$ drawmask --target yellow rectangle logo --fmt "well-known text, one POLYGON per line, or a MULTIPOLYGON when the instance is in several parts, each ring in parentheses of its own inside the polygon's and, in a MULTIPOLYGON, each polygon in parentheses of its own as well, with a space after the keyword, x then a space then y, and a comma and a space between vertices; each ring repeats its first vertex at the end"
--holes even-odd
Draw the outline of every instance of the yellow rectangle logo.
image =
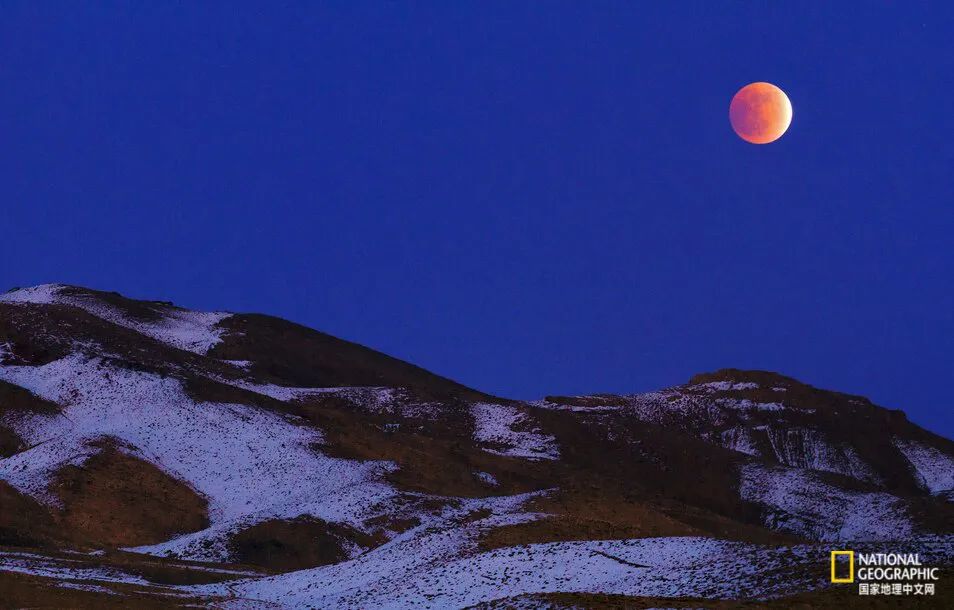
POLYGON ((854 551, 846 550, 833 550, 831 553, 831 583, 854 583, 855 570, 854 551), (849 573, 847 578, 837 578, 837 556, 848 556, 849 573))

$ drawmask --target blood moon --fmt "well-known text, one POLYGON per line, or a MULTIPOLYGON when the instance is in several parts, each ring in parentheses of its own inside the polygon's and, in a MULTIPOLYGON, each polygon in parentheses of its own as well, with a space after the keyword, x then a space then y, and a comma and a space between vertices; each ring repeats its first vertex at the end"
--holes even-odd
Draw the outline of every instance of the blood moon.
POLYGON ((766 144, 775 141, 785 133, 792 121, 792 108, 790 100, 780 88, 767 82, 756 82, 745 86, 737 92, 730 103, 729 114, 730 122, 737 135, 746 141, 755 144, 766 144))

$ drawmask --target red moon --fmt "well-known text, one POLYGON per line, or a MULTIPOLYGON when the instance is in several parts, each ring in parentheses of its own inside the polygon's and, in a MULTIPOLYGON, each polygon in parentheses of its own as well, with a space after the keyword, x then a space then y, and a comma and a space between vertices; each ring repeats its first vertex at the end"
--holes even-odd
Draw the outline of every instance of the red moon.
POLYGON ((789 99, 783 91, 775 85, 765 82, 756 82, 745 86, 736 93, 731 102, 729 111, 730 123, 739 137, 748 142, 755 144, 766 144, 775 141, 785 133, 792 121, 792 107, 789 99))

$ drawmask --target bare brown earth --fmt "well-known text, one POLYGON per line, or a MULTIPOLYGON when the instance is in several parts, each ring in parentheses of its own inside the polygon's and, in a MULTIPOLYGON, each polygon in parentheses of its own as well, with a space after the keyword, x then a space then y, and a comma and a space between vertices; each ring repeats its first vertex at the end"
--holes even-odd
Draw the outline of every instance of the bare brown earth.
MULTIPOLYGON (((716 391, 706 390, 698 400, 709 402, 720 399, 747 400, 757 403, 781 402, 788 408, 778 411, 749 411, 747 424, 766 464, 778 464, 765 430, 770 428, 782 434, 808 430, 823 434, 832 447, 850 448, 874 471, 877 482, 863 481, 839 474, 817 471, 813 474, 836 487, 861 492, 887 491, 908 501, 912 518, 924 532, 949 533, 954 522, 954 504, 930 497, 922 490, 912 469, 895 444, 895 439, 915 441, 949 454, 954 453, 954 442, 911 424, 901 411, 881 408, 863 397, 819 389, 777 373, 726 369, 693 377, 689 385, 676 388, 669 398, 692 397, 700 391, 692 385, 719 381, 754 382, 759 387, 716 391)), ((551 404, 581 407, 623 406, 623 410, 564 414, 580 427, 569 434, 556 434, 570 460, 590 446, 597 445, 608 454, 588 463, 603 470, 621 465, 631 468, 631 477, 645 487, 643 497, 652 500, 654 492, 736 521, 756 525, 761 522, 759 509, 738 500, 737 470, 741 462, 737 453, 723 450, 708 439, 718 439, 724 429, 741 424, 737 413, 722 411, 730 422, 717 426, 708 418, 687 417, 676 409, 662 425, 639 421, 625 409, 629 398, 609 395, 577 397, 548 397, 551 404), (619 438, 600 437, 600 432, 611 427, 619 438)), ((555 415, 540 415, 548 430, 569 430, 555 420, 555 415)), ((707 526, 701 529, 720 535, 707 526)))
POLYGON ((152 322, 160 320, 171 309, 176 309, 172 302, 164 301, 135 300, 127 298, 117 292, 110 292, 71 286, 62 289, 61 294, 64 296, 101 302, 116 308, 129 318, 145 322, 152 322))
MULTIPOLYGON (((106 569, 146 580, 149 584, 126 584, 105 581, 49 578, 10 572, 0 572, 0 608, 78 608, 87 609, 110 608, 139 608, 150 609, 192 607, 217 607, 217 598, 201 598, 179 592, 173 586, 215 583, 268 574, 242 564, 210 564, 173 560, 119 551, 109 551, 97 557, 51 551, 29 549, 29 551, 48 557, 72 568, 106 569), (96 590, 84 590, 70 585, 93 586, 96 590)), ((25 549, 0 546, 0 552, 17 552, 25 549)))
POLYGON ((399 489, 449 496, 482 497, 537 490, 545 486, 551 465, 495 455, 481 450, 472 440, 473 433, 466 405, 448 405, 448 415, 435 421, 363 412, 339 398, 314 398, 300 405, 299 414, 325 431, 327 443, 320 448, 323 453, 337 457, 362 460, 390 460, 399 464, 399 470, 387 476, 399 489), (492 486, 477 477, 476 472, 488 472, 497 478, 499 486, 492 486))
MULTIPOLYGON (((71 353, 76 342, 90 343, 109 346, 109 352, 116 364, 149 371, 169 373, 203 361, 200 356, 172 348, 137 332, 108 322, 75 307, 64 305, 48 305, 25 307, 9 304, 0 303, 0 341, 12 346, 13 364, 39 366, 62 358, 71 353)), ((210 362, 205 365, 224 370, 229 367, 210 362)))
POLYGON ((64 542, 64 537, 48 509, 28 496, 24 495, 4 481, 0 480, 0 541, 0 545, 32 547, 48 547, 64 542))
POLYGON ((290 520, 268 520, 242 530, 230 539, 229 546, 235 560, 241 563, 282 571, 292 571, 336 563, 348 558, 347 544, 351 543, 365 549, 372 548, 386 542, 387 538, 383 534, 371 535, 346 525, 331 523, 312 517, 301 517, 290 520))
MULTIPOLYGON (((15 385, 0 381, 0 417, 8 414, 25 413, 35 413, 47 415, 54 415, 60 412, 60 407, 54 403, 41 399, 28 391, 15 385)), ((0 458, 10 456, 26 448, 26 443, 10 428, 0 425, 0 458)), ((0 342, 4 342, 1 337, 0 342)))
POLYGON ((24 608, 57 610, 66 609, 96 610, 101 609, 127 609, 158 610, 171 608, 200 607, 215 607, 211 600, 191 597, 174 598, 163 594, 162 590, 146 586, 113 584, 107 585, 96 584, 103 589, 90 591, 61 586, 63 584, 49 579, 11 572, 0 572, 0 608, 9 609, 20 609, 24 608))
POLYGON ((738 470, 741 455, 671 429, 636 421, 622 413, 612 412, 595 416, 565 411, 538 409, 533 412, 547 432, 555 435, 561 448, 560 475, 553 481, 562 491, 556 502, 548 507, 558 513, 585 517, 595 509, 585 512, 575 507, 582 504, 596 507, 597 514, 611 516, 620 533, 633 530, 670 531, 672 536, 687 531, 731 539, 741 539, 757 542, 779 542, 783 537, 762 527, 759 508, 738 497, 738 470), (607 434, 606 419, 612 420, 613 435, 607 434), (659 511, 660 515, 649 519, 647 511, 659 511))
POLYGON ((553 515, 538 522, 507 526, 489 532, 482 541, 484 548, 556 541, 706 534, 730 539, 772 543, 791 542, 795 538, 770 531, 757 522, 758 510, 738 499, 734 452, 718 449, 713 452, 724 460, 708 488, 699 488, 713 475, 699 472, 699 460, 713 460, 711 445, 661 429, 642 434, 637 454, 630 438, 610 440, 602 436, 602 426, 582 426, 572 413, 532 410, 548 432, 556 433, 563 455, 559 461, 530 461, 487 453, 473 443, 469 416, 463 408, 436 422, 363 412, 339 397, 318 397, 300 405, 299 413, 325 431, 327 442, 320 449, 327 454, 350 459, 394 461, 400 468, 387 478, 400 489, 449 496, 478 497, 550 489, 544 496, 531 502, 526 508, 553 515), (724 498, 724 513, 713 510, 710 498, 718 491, 724 498), (476 476, 477 471, 493 474, 499 485, 490 485, 476 476), (686 451, 670 458, 670 443, 686 451), (685 449, 685 443, 700 445, 699 455, 685 449))
POLYGON ((487 399, 487 395, 413 365, 368 348, 282 319, 256 314, 241 314, 225 319, 221 325, 227 332, 222 343, 215 346, 210 353, 211 357, 227 360, 250 360, 253 364, 250 372, 265 379, 300 387, 382 386, 413 388, 423 396, 437 399, 460 398, 475 400, 487 399))
POLYGON ((60 307, 26 308, 8 304, 0 303, 0 342, 7 344, 8 350, 12 352, 12 363, 41 365, 59 359, 69 353, 70 343, 61 333, 82 332, 82 323, 76 321, 76 317, 83 319, 85 312, 79 312, 76 308, 60 307))
POLYGON ((747 525, 705 510, 679 503, 668 502, 652 503, 619 496, 613 496, 589 488, 561 490, 533 500, 526 505, 526 509, 552 515, 536 521, 499 527, 484 533, 479 542, 482 550, 518 545, 552 542, 589 540, 608 540, 651 537, 712 535, 715 531, 724 539, 774 544, 792 543, 797 539, 767 530, 760 526, 747 525))
POLYGON ((608 540, 663 536, 684 536, 701 535, 700 530, 672 518, 659 508, 643 503, 627 501, 621 498, 612 499, 602 495, 587 495, 580 498, 579 494, 561 492, 535 500, 527 505, 527 510, 543 512, 553 515, 536 521, 499 527, 485 532, 480 541, 481 551, 518 545, 562 541, 593 540, 608 540))
POLYGON ((37 413, 47 415, 54 415, 59 413, 61 409, 58 405, 43 399, 20 387, 0 380, 0 414, 23 412, 37 413))
POLYGON ((188 532, 200 530, 208 526, 207 501, 187 485, 173 478, 147 461, 135 457, 112 440, 104 440, 100 445, 101 451, 89 459, 81 466, 66 466, 56 472, 50 488, 63 506, 54 516, 58 524, 75 541, 81 544, 113 547, 146 545, 160 542, 188 532))
POLYGON ((24 441, 12 430, 4 426, 0 425, 0 458, 11 456, 27 448, 24 441))

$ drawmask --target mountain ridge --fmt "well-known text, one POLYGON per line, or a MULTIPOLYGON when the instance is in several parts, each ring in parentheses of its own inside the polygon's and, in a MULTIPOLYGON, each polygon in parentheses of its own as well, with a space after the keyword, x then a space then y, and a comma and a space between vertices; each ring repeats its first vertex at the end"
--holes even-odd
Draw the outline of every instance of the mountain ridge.
MULTIPOLYGON (((145 320, 161 318, 161 309, 169 308, 185 312, 194 311, 167 300, 133 299, 115 291, 105 291, 67 284, 50 283, 29 287, 13 287, 0 294, 0 302, 4 302, 4 296, 14 295, 20 292, 44 293, 48 290, 59 290, 68 294, 93 296, 123 309, 133 317, 138 316, 145 320)), ((844 393, 840 391, 816 387, 780 372, 760 369, 744 369, 733 367, 726 367, 710 371, 705 371, 693 374, 684 385, 699 385, 710 382, 726 381, 747 382, 763 382, 763 386, 770 384, 773 380, 798 385, 821 393, 836 394, 874 404, 867 396, 844 393)), ((368 346, 312 329, 304 324, 257 312, 230 312, 220 311, 210 313, 224 316, 224 320, 249 318, 260 319, 315 333, 329 339, 346 343, 361 349, 376 353, 388 359, 405 363, 397 358, 368 346)), ((464 384, 431 372, 414 365, 408 365, 448 382, 466 392, 472 392, 485 397, 516 402, 527 402, 520 399, 492 395, 469 387, 464 384)), ((579 396, 622 396, 634 394, 597 393, 593 394, 582 394, 579 396)), ((887 410, 908 417, 903 409, 880 407, 887 410)), ((37 298, 41 300, 51 298, 45 295, 37 298)), ((225 354, 208 354, 211 356, 225 354)))
MULTIPOLYGON (((190 583, 177 583, 175 593, 210 600, 237 595, 293 607, 424 605, 461 607, 526 594, 575 591, 628 595, 723 596, 733 586, 744 596, 781 596, 817 591, 827 542, 920 544, 926 553, 946 563, 953 555, 954 443, 858 396, 822 390, 776 373, 730 369, 698 374, 681 386, 634 395, 548 396, 534 402, 496 398, 360 345, 269 316, 186 310, 165 301, 137 301, 112 293, 59 285, 44 285, 0 294, 0 499, 16 509, 0 519, 0 545, 31 549, 56 564, 59 551, 120 554, 128 570, 144 561, 205 562, 215 571, 239 563, 245 578, 221 587, 192 574, 190 583), (751 561, 782 562, 779 548, 795 555, 792 583, 760 581, 737 557, 740 576, 708 590, 700 573, 678 562, 687 550, 716 558, 731 553, 751 561), (454 569, 482 572, 497 588, 442 586, 454 569), (550 564, 544 549, 588 577, 530 578, 550 564), (676 586, 664 585, 663 573, 677 565, 687 574, 676 586), (501 577, 514 571, 524 574, 524 587, 501 577), (645 564, 646 579, 626 571, 645 564)), ((0 572, 12 562, 25 575, 41 573, 36 560, 0 551, 0 572)), ((104 586, 120 589, 131 581, 128 575, 104 586)))

